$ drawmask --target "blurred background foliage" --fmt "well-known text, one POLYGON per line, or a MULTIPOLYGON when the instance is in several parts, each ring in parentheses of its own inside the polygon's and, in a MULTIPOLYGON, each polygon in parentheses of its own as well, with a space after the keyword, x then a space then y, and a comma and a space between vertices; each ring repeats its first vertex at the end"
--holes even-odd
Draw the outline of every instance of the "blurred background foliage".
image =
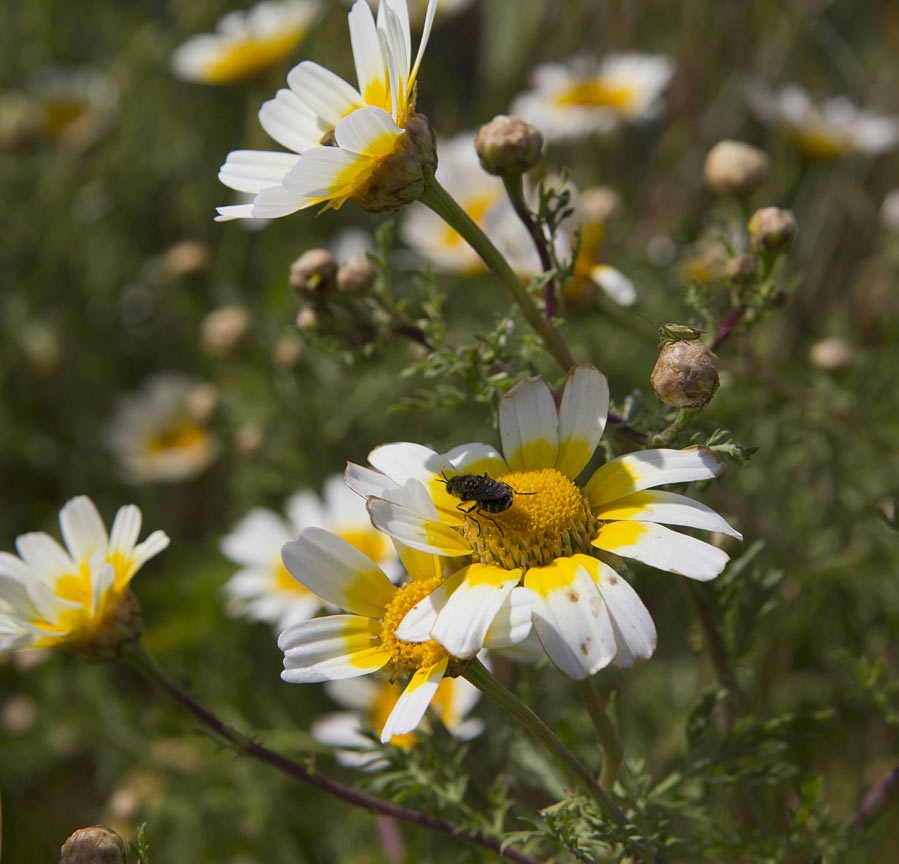
MULTIPOLYGON (((577 185, 611 184, 622 198, 622 212, 608 225, 603 257, 634 279, 640 300, 628 310, 600 301, 571 309, 565 328, 575 354, 606 373, 617 405, 637 389, 654 417, 663 412, 648 384, 662 322, 695 323, 677 267, 706 229, 729 231, 759 205, 793 207, 800 230, 782 279, 788 305, 720 348, 722 387, 696 424, 706 434, 721 426, 756 451, 747 465, 733 463, 703 497, 738 525, 753 556, 713 584, 684 587, 673 577, 634 566, 633 578, 660 631, 657 656, 631 672, 603 671, 596 682, 611 693, 626 752, 657 778, 699 771, 707 778, 692 791, 681 783, 668 831, 706 836, 708 858, 779 861, 811 861, 899 757, 897 532, 899 315, 899 238, 878 220, 881 200, 899 181, 899 155, 809 163, 751 116, 745 83, 802 81, 814 94, 846 94, 862 105, 899 113, 899 6, 888 0, 761 0, 749 4, 709 0, 482 0, 437 24, 419 78, 419 106, 442 137, 473 128, 506 109, 540 61, 629 49, 669 54, 677 64, 664 116, 651 124, 547 150, 547 171, 567 166, 577 185), (769 152, 774 170, 745 210, 702 189, 701 160, 722 136, 753 142, 769 152), (739 695, 733 761, 697 768, 706 751, 723 760, 722 705, 702 639, 701 616, 720 628, 739 695), (810 346, 830 335, 851 345, 851 362, 830 372, 809 362, 810 346), (779 733, 752 738, 760 725, 793 714, 779 733), (717 771, 726 789, 712 795, 707 779, 717 771), (752 806, 732 801, 756 786, 752 806)), ((118 83, 118 110, 93 145, 74 149, 51 139, 3 147, 0 172, 4 212, 0 234, 0 537, 5 550, 25 530, 56 530, 55 515, 67 497, 88 492, 108 520, 121 502, 138 503, 148 529, 163 528, 174 541, 136 580, 150 646, 198 697, 225 717, 296 756, 319 750, 304 730, 330 703, 316 687, 287 687, 278 680, 281 659, 268 626, 225 617, 220 588, 234 569, 218 552, 218 539, 253 505, 274 507, 385 441, 411 439, 445 449, 467 440, 495 440, 493 409, 475 401, 408 414, 388 410, 429 383, 398 375, 417 355, 400 339, 353 363, 308 344, 291 362, 272 357, 279 340, 296 333, 297 302, 286 282, 290 261, 349 226, 372 230, 383 220, 354 208, 284 218, 259 231, 213 223, 214 206, 233 202, 215 174, 230 149, 271 146, 254 116, 294 62, 309 57, 353 79, 344 3, 333 3, 292 58, 247 84, 222 88, 181 83, 169 73, 170 52, 189 35, 209 30, 231 4, 217 0, 135 0, 127 2, 32 0, 6 6, 0 36, 0 91, 25 93, 44 66, 94 66, 118 83), (180 485, 127 485, 115 470, 102 432, 119 397, 159 370, 184 372, 215 386, 221 457, 202 477, 180 485), (225 303, 243 304, 251 314, 250 332, 228 356, 202 352, 199 323, 210 310, 225 303)), ((104 821, 133 839, 137 823, 147 819, 152 861, 390 862, 373 818, 290 784, 267 769, 223 754, 126 668, 86 666, 70 656, 0 658, 0 778, 5 862, 47 862, 74 828, 104 821)), ((592 731, 568 680, 545 668, 516 670, 518 690, 587 762, 596 762, 592 731)), ((440 276, 450 340, 467 341, 509 309, 492 278, 440 276)), ((403 827, 407 861, 488 860, 443 838, 403 827)), ((895 810, 854 846, 854 861, 893 861, 899 839, 895 810)), ((481 704, 489 732, 470 744, 473 758, 491 767, 507 759, 500 715, 481 704)), ((418 310, 422 286, 399 253, 393 287, 418 310)), ((412 785, 408 801, 428 809, 438 793, 412 785)), ((710 285, 708 307, 727 310, 727 290, 710 285)), ((556 373, 542 361, 513 374, 556 373)), ((446 817, 459 818, 446 799, 435 802, 446 817)), ((506 830, 528 827, 514 810, 506 830)), ((339 772, 324 753, 324 771, 339 772)))

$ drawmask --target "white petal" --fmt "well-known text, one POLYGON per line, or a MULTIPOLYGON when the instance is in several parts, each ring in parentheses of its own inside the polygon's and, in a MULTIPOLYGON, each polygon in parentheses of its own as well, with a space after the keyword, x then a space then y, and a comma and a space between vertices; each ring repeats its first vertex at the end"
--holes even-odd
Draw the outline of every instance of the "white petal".
POLYGON ((558 415, 559 451, 555 468, 569 478, 576 479, 590 459, 604 431, 609 405, 609 390, 606 378, 590 364, 579 364, 570 371, 566 380, 558 415))
POLYGON ((427 518, 408 508, 384 499, 370 498, 368 504, 369 512, 374 526, 401 543, 424 552, 452 557, 471 554, 471 546, 460 534, 450 527, 436 520, 427 518))
POLYGON ((356 0, 348 15, 351 43, 357 77, 358 89, 366 103, 383 105, 383 101, 389 91, 387 77, 385 60, 381 42, 371 10, 366 0, 356 0))
POLYGON ((417 75, 429 38, 435 15, 437 10, 438 0, 429 0, 417 55, 416 59, 409 77, 409 81, 408 86, 411 87, 417 75))
POLYGON ((127 505, 119 508, 110 531, 109 548, 109 554, 121 554, 127 556, 131 554, 137 542, 140 532, 142 520, 140 509, 134 505, 127 505))
POLYGON ((292 90, 281 88, 274 98, 265 102, 259 112, 259 120, 262 127, 276 142, 296 153, 301 153, 310 148, 321 144, 322 132, 318 125, 315 115, 308 109, 292 90))
POLYGON ((392 600, 396 590, 381 569, 366 556, 346 541, 323 529, 311 527, 303 530, 298 539, 284 545, 282 552, 283 563, 290 573, 309 590, 338 607, 375 619, 381 618, 388 603, 392 600))
POLYGON ((666 449, 648 450, 617 457, 599 468, 587 483, 584 490, 594 508, 638 491, 666 484, 711 479, 723 471, 724 463, 713 451, 706 447, 693 446, 680 450, 666 449))
POLYGON ((505 460, 513 471, 528 469, 551 468, 555 466, 558 452, 558 415, 552 394, 542 378, 532 377, 520 381, 501 398, 499 404, 499 425, 505 460))
POLYGON ((365 712, 369 711, 373 708, 384 685, 368 678, 356 678, 330 682, 324 685, 325 692, 335 702, 342 707, 356 711, 365 712))
POLYGON ((240 205, 232 205, 220 206, 216 208, 217 214, 214 221, 221 222, 231 221, 239 219, 253 219, 253 204, 242 204, 240 205))
POLYGON ((86 496, 79 496, 68 501, 60 511, 59 518, 63 539, 73 559, 78 563, 85 562, 97 548, 105 550, 108 544, 108 537, 102 518, 93 502, 86 496))
POLYGON ((448 664, 448 657, 432 666, 419 669, 411 679, 388 717, 380 737, 381 743, 388 743, 392 737, 414 731, 420 722, 438 687, 448 664))
POLYGON ((16 548, 20 557, 39 580, 44 584, 52 584, 59 576, 77 572, 77 566, 54 538, 43 532, 30 532, 16 537, 16 548))
POLYGON ((387 156, 395 150, 398 139, 406 133, 396 124, 390 114, 378 107, 366 107, 357 110, 340 121, 335 128, 335 138, 340 149, 372 157, 387 156))
POLYGON ((550 660, 566 675, 576 680, 583 680, 611 662, 617 651, 612 624, 605 603, 591 574, 582 564, 581 559, 589 556, 576 555, 571 558, 561 558, 544 568, 533 568, 525 574, 525 586, 536 593, 533 609, 533 627, 550 660))
POLYGON ((343 79, 316 63, 309 61, 303 61, 291 70, 287 77, 289 87, 306 107, 319 118, 322 132, 334 127, 340 119, 364 104, 361 95, 343 79))
MULTIPOLYGON (((318 203, 317 199, 312 199, 289 190, 282 186, 274 186, 260 190, 254 199, 252 206, 251 217, 261 219, 271 219, 285 216, 318 203)), ((296 170, 296 164, 292 170, 296 170)))
POLYGON ((384 492, 397 486, 396 482, 382 473, 348 461, 345 473, 345 484, 358 495, 364 498, 371 496, 384 497, 384 492))
POLYGON ((490 625, 484 644, 485 649, 506 649, 522 642, 532 633, 532 613, 536 595, 530 589, 523 587, 516 587, 511 592, 490 625))
POLYGON ((162 530, 157 530, 152 533, 141 543, 134 547, 132 552, 133 568, 135 572, 147 561, 167 548, 170 542, 170 538, 162 530))
POLYGON ((268 187, 279 186, 288 172, 296 165, 299 156, 293 153, 283 153, 271 151, 237 150, 229 153, 224 164, 220 168, 218 178, 225 185, 238 191, 255 195, 268 187))
POLYGON ((607 265, 596 265, 590 272, 590 279, 603 290, 603 292, 619 305, 626 307, 633 305, 637 298, 636 288, 632 280, 615 268, 607 265))
POLYGON ((659 490, 643 490, 597 507, 593 513, 599 520, 624 520, 660 523, 702 529, 722 533, 742 540, 742 535, 728 524, 726 520, 710 508, 699 502, 678 494, 659 490))
POLYGON ((279 561, 281 545, 295 538, 295 534, 281 518, 271 511, 263 508, 254 508, 241 519, 230 533, 221 540, 220 549, 227 558, 240 565, 270 565, 279 561))
POLYGON ((431 631, 437 619, 437 615, 445 606, 451 590, 455 589, 458 583, 453 583, 448 579, 412 607, 404 617, 395 631, 395 635, 402 640, 413 642, 425 642, 431 638, 431 631))
POLYGON ((654 523, 620 521, 602 524, 592 543, 596 547, 624 557, 632 558, 654 567, 701 581, 711 580, 721 573, 730 558, 723 550, 690 536, 676 532, 654 523))
MULTIPOLYGON (((330 747, 370 749, 374 747, 372 740, 361 732, 362 722, 360 716, 352 712, 335 712, 318 717, 310 726, 310 734, 316 741, 330 747)), ((347 683, 363 679, 345 679, 347 683)))
POLYGON ((458 446, 443 454, 443 458, 447 460, 456 471, 452 473, 465 473, 482 474, 486 472, 489 476, 495 477, 508 472, 508 467, 501 455, 493 446, 475 442, 458 446))
POLYGON ((315 493, 305 490, 294 494, 285 502, 285 510, 294 534, 298 534, 304 528, 311 527, 330 528, 321 500, 315 493))
POLYGON ((362 164, 367 164, 371 159, 331 145, 311 148, 300 156, 295 166, 288 172, 283 181, 284 189, 298 199, 307 199, 311 201, 348 194, 362 164))
POLYGON ((452 467, 445 457, 426 447, 415 443, 400 442, 380 446, 371 451, 368 457, 370 463, 397 483, 401 484, 412 478, 420 480, 427 488, 435 478, 441 478, 445 472, 452 473, 452 467))

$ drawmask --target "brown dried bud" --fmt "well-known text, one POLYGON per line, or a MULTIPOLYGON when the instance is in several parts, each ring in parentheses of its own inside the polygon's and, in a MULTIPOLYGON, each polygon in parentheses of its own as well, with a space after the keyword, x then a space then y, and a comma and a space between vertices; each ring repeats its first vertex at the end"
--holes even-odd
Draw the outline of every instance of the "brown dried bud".
POLYGON ((717 195, 747 196, 759 188, 770 170, 770 160, 766 153, 758 148, 740 141, 724 140, 714 146, 706 156, 703 169, 703 177, 708 188, 717 195))
POLYGON ((189 415, 196 423, 205 424, 210 420, 218 405, 218 393, 212 384, 201 383, 195 385, 186 396, 186 407, 189 415))
POLYGON ((174 276, 184 276, 199 272, 207 268, 211 259, 211 251, 209 245, 200 241, 186 240, 175 244, 167 250, 164 256, 164 264, 167 270, 174 276))
POLYGON ((519 176, 537 164, 542 155, 543 139, 542 133, 530 124, 515 116, 499 115, 488 123, 480 127, 476 135, 475 146, 482 167, 486 172, 499 176, 519 176))
POLYGON ((375 269, 365 256, 357 256, 350 259, 340 266, 337 275, 337 286, 339 291, 349 294, 358 295, 364 294, 372 285, 376 277, 375 269))
POLYGON ((242 456, 248 456, 253 454, 259 450, 264 440, 264 432, 261 426, 253 423, 249 423, 240 427, 237 431, 235 438, 235 449, 242 456))
POLYGON ((775 207, 768 207, 757 210, 750 219, 747 226, 751 249, 756 252, 774 254, 787 251, 794 240, 797 230, 797 224, 792 211, 775 207))
POLYGON ((747 285, 752 283, 756 278, 759 270, 757 257, 749 253, 740 253, 731 258, 727 263, 725 270, 727 277, 735 283, 741 285, 747 285))
POLYGON ((665 403, 680 408, 698 408, 706 404, 712 397, 719 384, 716 355, 702 342, 698 340, 668 342, 663 346, 651 375, 651 384, 656 393, 665 403))
POLYGON ((208 356, 225 356, 233 349, 246 333, 250 324, 250 316, 247 308, 237 305, 226 305, 210 311, 203 319, 201 323, 201 347, 208 356))
POLYGON ((337 262, 329 250, 316 248, 307 251, 292 263, 290 268, 289 283, 292 288, 300 298, 313 299, 320 298, 335 285, 338 268, 337 262))
POLYGON ((93 826, 76 830, 62 846, 59 864, 125 864, 126 859, 125 846, 121 837, 110 829, 102 826, 93 826))
POLYGON ((835 371, 852 365, 854 358, 854 351, 852 345, 844 339, 833 337, 820 339, 812 345, 809 352, 809 358, 811 363, 818 368, 827 371, 835 371))
POLYGON ((299 309, 296 320, 296 325, 301 330, 312 329, 318 326, 318 315, 313 305, 304 305, 299 309))
POLYGON ((353 193, 352 199, 357 205, 371 212, 393 211, 420 198, 436 169, 437 161, 435 138, 427 117, 422 114, 412 114, 407 120, 406 133, 394 151, 378 160, 368 180, 353 193))
POLYGON ((275 365, 282 368, 289 368, 294 366, 302 354, 304 346, 303 342, 299 335, 294 332, 290 332, 283 335, 275 341, 272 351, 272 360, 275 365))

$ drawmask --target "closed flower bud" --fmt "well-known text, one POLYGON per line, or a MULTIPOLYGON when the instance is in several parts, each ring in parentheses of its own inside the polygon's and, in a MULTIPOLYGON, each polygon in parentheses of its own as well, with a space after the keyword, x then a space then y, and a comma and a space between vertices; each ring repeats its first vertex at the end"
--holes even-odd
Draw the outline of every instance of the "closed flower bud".
POLYGON ((797 225, 792 211, 775 207, 768 207, 757 210, 750 219, 747 226, 751 249, 756 252, 774 254, 787 251, 794 240, 797 230, 797 225))
POLYGON ((747 285, 752 283, 756 278, 758 274, 758 260, 755 255, 748 253, 740 253, 731 258, 727 263, 725 270, 727 277, 735 283, 741 285, 747 285))
POLYGON ((377 161, 367 181, 356 188, 351 199, 359 206, 371 212, 393 211, 420 198, 436 169, 437 161, 435 138, 427 117, 422 114, 412 114, 407 121, 406 133, 395 150, 377 161))
POLYGON ((250 322, 250 316, 247 309, 238 305, 226 305, 213 310, 204 317, 201 323, 201 345, 204 352, 209 356, 225 356, 234 348, 247 332, 250 322))
POLYGON ((489 122, 479 128, 475 141, 475 146, 482 168, 488 173, 500 176, 514 176, 521 175, 537 164, 542 155, 543 137, 540 131, 516 116, 499 115, 489 122))
POLYGON ((716 355, 699 339, 686 341, 673 341, 664 343, 651 375, 651 385, 661 400, 670 405, 680 408, 698 408, 706 404, 712 397, 719 384, 716 355))
POLYGON ((299 297, 309 299, 321 298, 331 287, 335 285, 338 268, 337 262, 331 252, 325 249, 310 249, 293 262, 290 267, 289 284, 299 297))
POLYGON ((819 340, 812 345, 809 352, 809 359, 814 366, 825 371, 835 371, 850 366, 854 360, 854 353, 852 345, 845 340, 834 337, 830 337, 819 340))
POLYGON ((208 244, 198 241, 186 240, 175 244, 167 250, 164 256, 164 266, 173 276, 185 276, 199 272, 207 268, 211 259, 211 250, 208 244))
POLYGON ((125 864, 126 858, 124 842, 120 836, 110 829, 100 826, 94 826, 76 830, 66 841, 61 849, 60 864, 125 864))
POLYGON ((340 266, 337 275, 337 286, 339 291, 349 294, 358 295, 364 294, 371 286, 375 280, 376 274, 373 266, 365 256, 355 256, 340 266))
POLYGON ((590 222, 602 224, 606 223, 618 215, 621 208, 621 198, 616 190, 608 186, 595 186, 581 191, 581 205, 590 222))
POLYGON ((766 153, 758 148, 740 141, 724 140, 714 146, 707 155, 704 163, 703 174, 706 185, 714 194, 744 197, 758 189, 768 174, 770 167, 770 160, 766 153))
POLYGON ((299 309, 296 320, 297 327, 301 330, 314 329, 318 324, 318 315, 313 305, 304 305, 299 309))
POLYGON ((302 354, 304 346, 302 340, 298 334, 293 332, 282 335, 275 343, 272 350, 272 360, 275 365, 282 368, 290 368, 294 366, 302 354))

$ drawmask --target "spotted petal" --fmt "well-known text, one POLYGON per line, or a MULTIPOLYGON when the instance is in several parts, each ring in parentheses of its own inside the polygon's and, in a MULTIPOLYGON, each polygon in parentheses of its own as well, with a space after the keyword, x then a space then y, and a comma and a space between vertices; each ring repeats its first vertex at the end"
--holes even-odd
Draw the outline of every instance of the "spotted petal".
POLYGON ((512 470, 551 468, 555 466, 558 453, 558 415, 552 394, 542 378, 532 377, 520 381, 499 400, 499 426, 505 459, 512 470))
POLYGON ((590 364, 580 364, 570 371, 566 380, 558 415, 559 450, 555 468, 570 478, 575 480, 587 464, 596 448, 603 433, 608 413, 609 401, 609 390, 606 378, 590 364))

